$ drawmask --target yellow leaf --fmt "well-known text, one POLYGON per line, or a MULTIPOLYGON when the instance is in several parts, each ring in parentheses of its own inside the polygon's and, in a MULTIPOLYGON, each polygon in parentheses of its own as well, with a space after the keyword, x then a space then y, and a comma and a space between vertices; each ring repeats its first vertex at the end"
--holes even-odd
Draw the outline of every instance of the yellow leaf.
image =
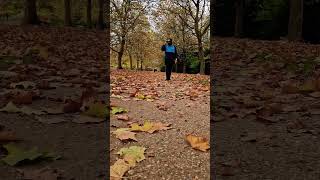
POLYGON ((131 124, 131 131, 140 131, 145 132, 149 131, 152 127, 152 123, 151 123, 147 121, 146 121, 143 126, 138 125, 140 124, 135 123, 131 124))
POLYGON ((118 159, 115 163, 115 164, 110 167, 110 179, 113 180, 118 180, 122 179, 122 178, 124 175, 130 168, 129 164, 128 164, 122 159, 118 159))

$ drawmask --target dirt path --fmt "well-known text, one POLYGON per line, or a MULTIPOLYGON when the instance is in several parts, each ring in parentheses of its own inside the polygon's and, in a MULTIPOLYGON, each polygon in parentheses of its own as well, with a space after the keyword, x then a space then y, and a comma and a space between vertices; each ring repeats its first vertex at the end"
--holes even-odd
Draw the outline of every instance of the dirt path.
POLYGON ((319 179, 320 175, 319 169, 320 147, 319 139, 320 127, 319 120, 320 116, 319 85, 317 88, 317 80, 319 83, 319 63, 316 59, 319 55, 320 46, 310 46, 303 44, 291 44, 283 42, 252 41, 231 39, 217 39, 216 43, 215 56, 216 60, 213 78, 215 85, 213 95, 214 113, 210 116, 214 121, 211 129, 214 134, 215 159, 217 179, 233 180, 262 179, 281 179, 299 180, 303 179, 314 180, 319 179), (314 66, 310 66, 310 59, 314 61, 314 66))
MULTIPOLYGON (((209 139, 209 105, 208 76, 173 74, 173 80, 169 82, 164 81, 164 73, 144 72, 124 72, 114 72, 111 74, 112 84, 112 93, 122 96, 121 98, 111 98, 111 104, 117 106, 123 107, 128 110, 129 121, 142 123, 146 120, 153 122, 171 123, 172 129, 156 132, 152 134, 142 132, 136 133, 137 141, 123 142, 116 138, 115 135, 111 135, 111 164, 113 164, 119 156, 115 154, 122 148, 132 146, 142 146, 146 148, 146 159, 140 162, 125 175, 125 177, 132 177, 128 179, 170 179, 174 180, 183 179, 209 179, 210 175, 210 156, 209 151, 203 152, 193 149, 186 142, 185 135, 192 134, 205 137, 209 139), (138 89, 140 94, 152 94, 153 101, 141 100, 129 96, 138 89), (167 111, 156 107, 159 103, 167 107, 167 111), (205 83, 203 91, 199 90, 195 91, 196 88, 201 88, 200 81, 205 83), (196 94, 185 95, 194 90, 196 94)), ((128 127, 127 122, 119 121, 114 114, 111 118, 111 131, 114 131, 118 128, 123 128, 128 127)))

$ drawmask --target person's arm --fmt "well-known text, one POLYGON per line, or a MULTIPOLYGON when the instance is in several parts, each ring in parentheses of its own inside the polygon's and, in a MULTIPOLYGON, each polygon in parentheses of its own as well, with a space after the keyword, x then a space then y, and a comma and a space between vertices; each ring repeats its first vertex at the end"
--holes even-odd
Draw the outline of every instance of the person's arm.
POLYGON ((165 45, 162 45, 161 50, 164 51, 165 51, 165 45))

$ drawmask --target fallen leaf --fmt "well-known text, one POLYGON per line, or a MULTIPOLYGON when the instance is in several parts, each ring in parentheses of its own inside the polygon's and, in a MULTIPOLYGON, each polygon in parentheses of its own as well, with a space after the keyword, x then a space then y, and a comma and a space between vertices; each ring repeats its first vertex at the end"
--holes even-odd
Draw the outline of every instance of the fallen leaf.
POLYGON ((21 113, 29 115, 35 114, 33 115, 44 115, 45 113, 40 110, 37 110, 24 106, 20 108, 19 108, 16 106, 11 102, 9 102, 6 106, 0 109, 0 112, 17 113, 21 113))
POLYGON ((206 138, 195 136, 190 134, 186 136, 186 138, 188 142, 191 146, 192 148, 205 152, 210 148, 209 145, 208 140, 206 138))
POLYGON ((118 159, 115 163, 115 164, 110 167, 110 180, 121 180, 125 173, 130 169, 130 165, 126 163, 123 159, 118 159))
POLYGON ((173 128, 168 126, 172 125, 170 123, 164 124, 160 122, 156 122, 158 123, 152 123, 152 125, 151 129, 150 129, 146 132, 152 133, 156 132, 154 131, 166 130, 173 128))
POLYGON ((13 144, 7 144, 3 146, 7 151, 8 153, 8 155, 2 159, 2 161, 11 166, 14 166, 21 162, 26 160, 33 161, 40 158, 43 159, 57 159, 60 157, 53 156, 52 153, 42 153, 37 150, 39 149, 35 147, 29 150, 25 150, 20 148, 13 144))
POLYGON ((115 137, 121 140, 127 140, 131 139, 137 141, 136 136, 135 138, 136 133, 130 131, 130 128, 118 128, 120 129, 116 129, 118 130, 111 132, 117 136, 115 137))
POLYGON ((129 112, 125 109, 120 107, 111 107, 111 113, 114 114, 119 114, 129 112))
POLYGON ((118 115, 116 116, 118 120, 129 121, 129 116, 127 115, 118 115))
POLYGON ((129 128, 133 131, 139 131, 146 132, 150 130, 151 130, 152 126, 153 126, 152 123, 148 122, 150 121, 145 121, 143 125, 141 126, 137 123, 135 123, 131 124, 131 128, 129 128))
POLYGON ((142 94, 139 93, 134 96, 137 98, 143 100, 146 98, 143 94, 142 94))
POLYGON ((134 167, 136 164, 136 162, 139 162, 145 159, 144 153, 146 149, 146 148, 138 146, 132 146, 128 148, 121 148, 119 152, 116 153, 123 157, 126 162, 131 166, 129 167, 134 167))

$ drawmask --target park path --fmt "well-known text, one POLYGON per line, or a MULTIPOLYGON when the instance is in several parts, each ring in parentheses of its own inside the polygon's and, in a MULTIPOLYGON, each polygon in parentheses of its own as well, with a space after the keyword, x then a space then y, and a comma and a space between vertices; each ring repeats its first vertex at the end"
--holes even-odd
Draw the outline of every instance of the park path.
POLYGON ((111 147, 110 145, 111 166, 119 157, 116 153, 122 148, 133 146, 141 146, 146 148, 144 160, 140 162, 126 173, 124 177, 131 177, 128 179, 170 179, 174 180, 185 179, 199 179, 204 180, 210 178, 210 151, 203 152, 192 148, 186 141, 186 135, 191 134, 207 138, 208 142, 210 139, 210 122, 209 115, 210 111, 209 102, 209 76, 190 75, 174 73, 171 82, 164 81, 164 73, 160 72, 150 72, 120 71, 114 70, 111 74, 111 105, 124 108, 129 111, 125 115, 129 116, 129 121, 124 121, 118 120, 116 115, 111 115, 111 119, 110 123, 112 132, 119 128, 126 128, 130 123, 137 122, 142 124, 147 120, 151 122, 171 123, 172 129, 158 131, 154 133, 140 132, 136 134, 137 141, 121 142, 115 135, 111 133, 111 147), (144 100, 141 95, 146 97, 144 100))

